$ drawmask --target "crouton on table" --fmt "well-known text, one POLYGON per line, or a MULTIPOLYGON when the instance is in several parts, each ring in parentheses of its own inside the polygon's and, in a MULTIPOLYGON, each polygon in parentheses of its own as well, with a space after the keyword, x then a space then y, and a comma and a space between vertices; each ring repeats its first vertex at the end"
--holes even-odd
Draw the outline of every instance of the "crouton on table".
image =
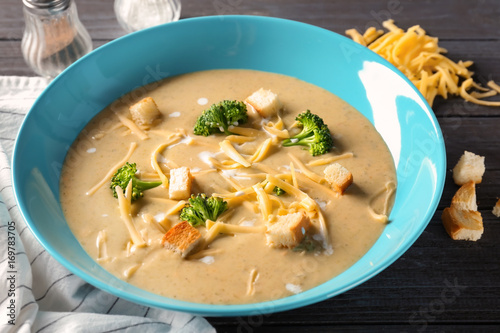
POLYGON ((138 125, 151 125, 155 119, 159 118, 161 114, 154 100, 150 97, 146 97, 140 101, 131 106, 130 106, 129 110, 131 114, 133 121, 138 125))
POLYGON ((163 237, 161 243, 168 249, 180 254, 182 258, 185 258, 192 251, 193 251, 200 242, 202 238, 200 232, 186 221, 182 221, 170 229, 163 237))
POLYGON ((478 211, 459 209, 453 206, 445 208, 442 214, 442 221, 445 228, 450 237, 455 240, 467 240, 476 241, 481 238, 483 231, 484 231, 482 217, 478 211))
POLYGON ((481 183, 483 175, 485 171, 484 157, 475 154, 467 151, 465 151, 454 168, 453 171, 453 176, 454 182, 458 185, 462 185, 472 180, 475 183, 481 183))
POLYGON ((343 194, 346 189, 351 185, 353 181, 353 177, 351 172, 344 167, 338 163, 333 163, 328 166, 324 169, 324 173, 326 181, 330 184, 333 189, 341 194, 343 194))
POLYGON ((478 207, 477 208, 476 198, 475 183, 472 181, 470 181, 465 184, 461 186, 452 199, 452 205, 459 209, 466 210, 470 210, 477 211, 478 207))
POLYGON ((496 217, 500 217, 500 199, 498 199, 494 207, 493 208, 492 212, 496 217))
POLYGON ((277 221, 268 227, 266 234, 267 244, 272 247, 282 247, 293 248, 301 242, 309 228, 311 224, 309 217, 303 212, 295 213, 279 216, 277 221))
POLYGON ((259 90, 253 93, 253 94, 246 98, 245 102, 251 105, 262 117, 266 118, 275 115, 277 115, 282 106, 276 94, 269 90, 265 90, 261 87, 259 90))
POLYGON ((169 195, 170 199, 177 200, 188 199, 191 193, 192 177, 189 168, 185 167, 179 167, 181 168, 172 169, 170 170, 169 195))

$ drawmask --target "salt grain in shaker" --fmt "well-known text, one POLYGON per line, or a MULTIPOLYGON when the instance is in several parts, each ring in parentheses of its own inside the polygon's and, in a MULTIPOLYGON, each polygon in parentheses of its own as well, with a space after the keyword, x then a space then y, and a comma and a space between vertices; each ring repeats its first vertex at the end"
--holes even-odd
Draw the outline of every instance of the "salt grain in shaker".
POLYGON ((115 14, 119 23, 127 32, 131 32, 165 23, 176 21, 179 19, 181 10, 181 4, 180 0, 115 0, 114 5, 115 14))
POLYGON ((24 7, 25 27, 22 43, 22 52, 25 60, 30 67, 39 75, 52 78, 56 76, 68 66, 81 57, 92 50, 92 43, 89 34, 81 23, 78 17, 76 6, 72 0, 23 0, 24 7))

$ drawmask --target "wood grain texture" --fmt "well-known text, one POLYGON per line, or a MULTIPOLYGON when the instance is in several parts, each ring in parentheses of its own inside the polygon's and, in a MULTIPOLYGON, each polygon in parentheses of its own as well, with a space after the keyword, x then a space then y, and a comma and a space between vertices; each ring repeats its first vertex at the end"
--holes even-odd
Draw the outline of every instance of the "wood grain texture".
MULTIPOLYGON (((227 14, 264 15, 295 20, 313 24, 339 33, 353 27, 363 29, 372 25, 378 25, 387 18, 392 18, 403 27, 419 24, 432 34, 438 36, 442 39, 475 40, 499 39, 500 23, 500 9, 496 0, 442 0, 438 1, 426 0, 375 0, 337 1, 315 0, 308 1, 300 0, 276 0, 272 1, 262 0, 183 0, 181 18, 227 14)), ((124 34, 117 22, 113 10, 113 0, 76 0, 80 18, 94 39, 113 39, 124 34)), ((2 0, 2 9, 0 13, 0 39, 19 37, 23 27, 21 4, 20 0, 2 0)))
MULTIPOLYGON (((208 318, 220 332, 371 332, 375 331, 398 332, 455 332, 500 331, 500 219, 492 215, 491 210, 500 192, 500 109, 474 105, 457 98, 445 100, 437 98, 433 109, 441 127, 446 146, 448 169, 443 194, 437 210, 424 232, 407 252, 387 269, 363 284, 334 298, 302 308, 280 313, 232 318, 208 318), (478 206, 484 220, 485 232, 479 242, 452 241, 441 224, 441 214, 458 188, 452 181, 451 170, 465 149, 486 157, 486 171, 482 183, 477 185, 478 206)), ((496 0, 422 0, 360 0, 340 1, 318 0, 256 0, 184 0, 181 17, 185 18, 209 15, 238 14, 271 16, 301 21, 315 25, 343 34, 346 29, 354 27, 362 30, 371 25, 377 25, 386 18, 393 18, 403 29, 419 23, 431 35, 440 37, 440 44, 449 50, 448 56, 454 60, 473 60, 477 81, 484 83, 491 79, 500 81, 500 3, 496 0)), ((35 75, 26 66, 19 51, 23 28, 22 8, 20 0, 2 0, 0 12, 0 75, 35 75)), ((125 34, 115 19, 112 0, 77 0, 80 19, 90 32, 96 47, 125 34)))
MULTIPOLYGON (((340 324, 330 325, 320 325, 312 327, 298 324, 293 325, 281 326, 267 326, 254 330, 242 326, 238 332, 284 333, 294 332, 295 333, 314 333, 337 332, 356 332, 360 333, 367 332, 374 332, 397 333, 421 330, 421 331, 436 332, 452 332, 456 333, 485 332, 494 332, 497 327, 496 325, 487 324, 483 325, 465 325, 458 327, 452 324, 438 325, 440 324, 428 324, 423 331, 422 326, 410 327, 398 324, 394 325, 390 325, 386 324, 380 325, 373 324, 368 327, 363 325, 344 325, 340 324)), ((218 333, 230 333, 235 332, 234 329, 223 326, 218 326, 218 333)))

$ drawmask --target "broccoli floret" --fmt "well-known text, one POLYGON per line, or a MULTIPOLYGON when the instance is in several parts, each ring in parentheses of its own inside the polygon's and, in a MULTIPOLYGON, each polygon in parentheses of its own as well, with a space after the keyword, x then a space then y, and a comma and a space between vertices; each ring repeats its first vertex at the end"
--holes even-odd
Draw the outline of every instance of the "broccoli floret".
POLYGON ((196 196, 192 195, 190 199, 188 204, 181 210, 180 216, 180 220, 189 222, 193 227, 201 226, 205 226, 206 220, 216 221, 219 216, 228 209, 227 204, 228 203, 221 198, 217 197, 211 197, 207 198, 206 194, 199 194, 196 196))
POLYGON ((320 117, 308 111, 299 114, 296 119, 302 127, 302 131, 296 135, 288 139, 283 140, 282 145, 286 147, 298 145, 307 146, 312 156, 324 154, 330 151, 333 146, 333 140, 327 125, 323 121, 320 117))
POLYGON ((126 164, 119 169, 117 171, 112 178, 110 188, 112 189, 114 198, 117 198, 118 196, 116 192, 116 186, 120 186, 125 193, 125 190, 130 181, 132 181, 132 196, 131 201, 134 201, 142 197, 143 197, 143 191, 156 187, 163 183, 160 181, 155 181, 151 182, 147 181, 143 181, 137 178, 135 174, 137 173, 136 163, 132 163, 126 162, 126 164))
POLYGON ((277 186, 275 186, 273 190, 274 193, 278 196, 280 196, 286 193, 283 189, 277 186))
POLYGON ((309 147, 309 151, 312 156, 316 156, 324 154, 329 152, 333 146, 333 140, 330 133, 329 128, 325 125, 320 128, 314 129, 313 135, 300 140, 297 144, 307 146, 309 147))
POLYGON ((227 135, 234 134, 229 131, 229 126, 236 126, 247 122, 248 118, 246 105, 240 101, 235 101, 225 100, 218 103, 214 104, 200 115, 197 120, 194 129, 194 134, 198 135, 207 136, 212 134, 223 133, 227 135))
POLYGON ((315 128, 321 128, 324 124, 323 119, 307 110, 307 111, 302 113, 297 116, 295 120, 299 122, 302 127, 302 131, 293 137, 295 139, 301 139, 310 136, 315 128))

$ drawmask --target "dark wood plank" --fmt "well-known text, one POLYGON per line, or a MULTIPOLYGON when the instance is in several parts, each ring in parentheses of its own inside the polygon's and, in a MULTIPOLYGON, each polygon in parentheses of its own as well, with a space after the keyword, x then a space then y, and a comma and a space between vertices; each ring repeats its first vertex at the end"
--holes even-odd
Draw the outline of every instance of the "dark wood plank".
MULTIPOLYGON (((460 0, 420 1, 408 0, 332 1, 316 0, 306 1, 296 0, 254 1, 232 0, 191 0, 182 2, 181 18, 227 14, 244 14, 270 16, 295 20, 309 23, 341 33, 349 28, 356 27, 362 30, 369 26, 376 25, 388 18, 392 18, 403 27, 419 24, 433 34, 443 39, 499 39, 500 25, 498 3, 494 0, 484 0, 480 1, 460 0)), ((80 17, 94 39, 113 39, 124 34, 116 21, 112 0, 87 0, 77 2, 80 17)), ((0 15, 0 22, 6 22, 0 25, 0 39, 11 38, 19 35, 23 27, 21 16, 21 2, 17 0, 3 0, 0 15)))
POLYGON ((458 161, 465 149, 486 157, 485 161, 487 170, 500 170, 500 161, 498 157, 498 153, 500 148, 500 117, 457 117, 437 118, 442 129, 447 151, 448 168, 452 169, 458 161))
POLYGON ((24 60, 21 51, 21 42, 18 40, 5 40, 0 42, 0 75, 16 75, 35 76, 36 74, 30 69, 29 69, 24 60))
MULTIPOLYGON (((76 1, 79 17, 82 22, 89 32, 93 40, 111 40, 124 35, 125 31, 120 27, 116 19, 113 8, 113 0, 92 0, 90 1, 76 1)), ((12 39, 21 40, 24 28, 24 23, 22 9, 22 2, 18 0, 3 0, 1 5, 0 18, 0 40, 12 39)))
POLYGON ((24 27, 24 21, 22 9, 22 1, 14 0, 3 0, 1 4, 0 17, 0 40, 21 40, 22 34, 24 27))
MULTIPOLYGON (((372 325, 368 326, 358 325, 345 325, 339 324, 331 325, 305 326, 297 324, 293 325, 275 326, 262 326, 243 324, 236 328, 236 332, 275 333, 291 333, 289 332, 299 333, 303 332, 308 333, 341 332, 385 332, 389 333, 396 332, 400 333, 402 332, 417 331, 418 328, 423 331, 423 325, 416 326, 406 325, 372 325)), ((494 332, 498 330, 498 326, 489 324, 471 325, 464 325, 459 327, 452 324, 439 325, 433 324, 427 324, 424 331, 433 332, 452 332, 456 333, 485 332, 494 332)), ((235 332, 234 327, 227 327, 223 325, 216 325, 217 332, 222 333, 230 333, 235 332)))

